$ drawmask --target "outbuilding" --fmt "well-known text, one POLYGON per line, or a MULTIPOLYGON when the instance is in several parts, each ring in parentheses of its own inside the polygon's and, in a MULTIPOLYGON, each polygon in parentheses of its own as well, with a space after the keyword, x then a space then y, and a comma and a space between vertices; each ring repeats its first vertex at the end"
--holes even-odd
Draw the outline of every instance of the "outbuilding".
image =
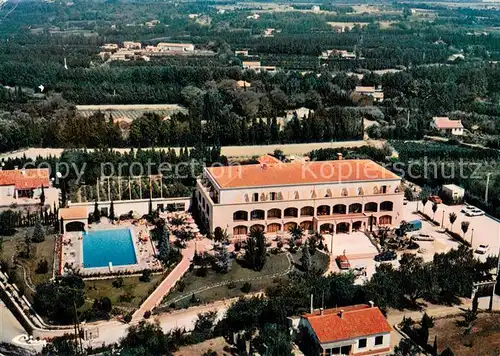
POLYGON ((465 194, 465 189, 461 187, 454 184, 448 184, 442 186, 442 195, 445 200, 455 204, 462 202, 465 194))

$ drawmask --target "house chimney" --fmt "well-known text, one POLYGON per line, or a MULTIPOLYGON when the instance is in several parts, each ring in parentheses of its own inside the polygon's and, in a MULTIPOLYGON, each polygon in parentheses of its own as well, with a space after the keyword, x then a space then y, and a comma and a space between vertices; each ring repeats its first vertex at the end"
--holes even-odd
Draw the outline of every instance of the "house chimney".
POLYGON ((375 307, 374 306, 374 302, 370 300, 369 303, 371 308, 375 307))
POLYGON ((343 316, 344 310, 342 309, 341 309, 338 314, 338 315, 342 320, 343 316))
POLYGON ((340 153, 337 153, 337 158, 338 160, 342 160, 343 158, 343 157, 342 153, 338 152, 340 153))
POLYGON ((310 297, 310 312, 312 315, 314 311, 313 304, 313 294, 311 294, 310 297))
POLYGON ((324 315, 324 308, 320 308, 320 315, 324 315))

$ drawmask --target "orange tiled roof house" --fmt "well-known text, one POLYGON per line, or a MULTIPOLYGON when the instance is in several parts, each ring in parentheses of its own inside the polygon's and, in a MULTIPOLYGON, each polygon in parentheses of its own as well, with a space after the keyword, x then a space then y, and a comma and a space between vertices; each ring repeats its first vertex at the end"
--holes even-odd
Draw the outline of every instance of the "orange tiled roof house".
POLYGON ((36 198, 40 196, 42 186, 45 188, 49 188, 49 169, 16 169, 14 170, 0 170, 0 199, 36 198))
POLYGON ((388 355, 391 351, 391 327, 379 308, 372 305, 367 305, 364 304, 323 310, 302 316, 299 322, 299 327, 304 328, 309 335, 316 348, 321 356, 346 355, 388 355))
POLYGON ((203 176, 197 182, 194 204, 198 206, 203 222, 212 233, 217 226, 235 236, 244 236, 253 228, 259 228, 270 234, 276 234, 298 224, 307 231, 318 231, 322 233, 348 233, 359 230, 365 230, 376 225, 386 225, 397 226, 401 219, 400 213, 403 208, 403 192, 401 188, 401 178, 371 160, 340 160, 335 161, 282 163, 267 159, 259 164, 239 166, 210 167, 204 169, 203 176))

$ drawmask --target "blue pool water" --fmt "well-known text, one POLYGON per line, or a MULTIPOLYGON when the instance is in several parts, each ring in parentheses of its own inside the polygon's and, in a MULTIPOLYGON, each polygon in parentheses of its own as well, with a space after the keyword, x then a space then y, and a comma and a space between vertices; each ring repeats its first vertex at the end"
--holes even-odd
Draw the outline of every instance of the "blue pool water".
POLYGON ((100 230, 85 232, 83 234, 83 258, 84 268, 101 267, 108 267, 110 262, 115 266, 129 265, 137 263, 136 255, 134 250, 133 241, 130 229, 113 229, 109 230, 100 230))

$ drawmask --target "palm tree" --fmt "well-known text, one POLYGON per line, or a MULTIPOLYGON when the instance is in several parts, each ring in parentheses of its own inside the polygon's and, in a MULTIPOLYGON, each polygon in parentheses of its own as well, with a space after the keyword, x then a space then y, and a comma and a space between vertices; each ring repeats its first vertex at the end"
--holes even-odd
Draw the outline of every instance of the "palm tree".
POLYGON ((428 201, 427 197, 423 197, 421 201, 423 205, 423 213, 425 213, 425 206, 428 201))
POLYGON ((288 231, 293 239, 294 240, 302 239, 302 238, 304 235, 304 230, 298 225, 294 225, 296 226, 291 226, 288 231))
POLYGON ((435 214, 438 208, 438 204, 434 202, 432 206, 433 216, 433 220, 435 220, 435 214))
POLYGON ((457 217, 456 213, 452 212, 450 213, 449 214, 449 221, 451 225, 451 231, 453 231, 453 225, 457 218, 457 217))
POLYGON ((465 238, 465 234, 467 233, 470 223, 467 221, 463 221, 461 224, 461 229, 463 233, 463 237, 465 238))

